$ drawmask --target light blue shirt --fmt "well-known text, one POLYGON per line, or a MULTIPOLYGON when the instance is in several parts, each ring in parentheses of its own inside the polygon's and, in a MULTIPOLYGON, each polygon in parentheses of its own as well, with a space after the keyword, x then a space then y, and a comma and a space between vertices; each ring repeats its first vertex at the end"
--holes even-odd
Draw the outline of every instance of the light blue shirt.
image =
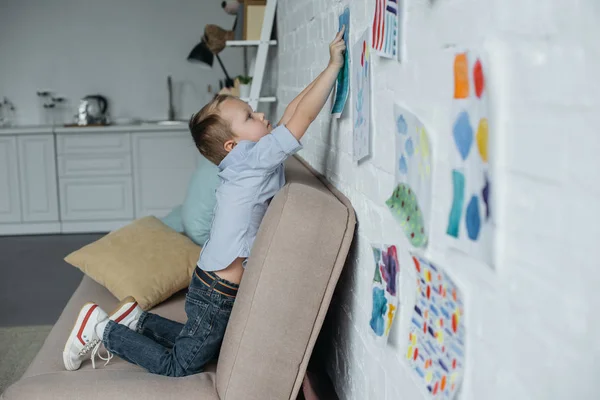
POLYGON ((281 125, 257 142, 247 141, 240 141, 219 164, 219 176, 222 182, 216 192, 216 205, 209 238, 202 250, 197 265, 205 271, 218 271, 226 268, 238 257, 249 257, 256 234, 272 197, 285 185, 285 179, 283 161, 303 147, 285 126, 281 125))

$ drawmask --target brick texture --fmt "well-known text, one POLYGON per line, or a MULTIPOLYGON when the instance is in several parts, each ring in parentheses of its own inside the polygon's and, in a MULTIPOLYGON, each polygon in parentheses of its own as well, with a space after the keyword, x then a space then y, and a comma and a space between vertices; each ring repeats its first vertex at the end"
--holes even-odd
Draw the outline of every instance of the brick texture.
MULTIPOLYGON (((302 156, 351 199, 358 217, 358 233, 332 306, 332 328, 324 333, 328 345, 327 368, 341 399, 380 400, 427 398, 404 361, 407 323, 415 298, 414 275, 407 252, 408 241, 383 204, 394 184, 394 161, 392 113, 393 101, 410 108, 428 125, 434 152, 433 235, 426 255, 445 269, 463 290, 466 300, 467 356, 461 399, 592 399, 600 396, 593 388, 600 369, 600 320, 592 313, 600 303, 600 205, 600 134, 600 80, 591 74, 600 70, 600 6, 597 0, 555 0, 547 3, 534 0, 405 0, 402 62, 374 58, 374 116, 373 157, 358 166, 352 162, 352 124, 349 106, 341 119, 332 121, 324 109, 305 137, 302 156), (494 148, 494 166, 497 222, 495 270, 445 248, 438 241, 448 217, 445 210, 451 195, 447 154, 451 149, 450 122, 452 102, 451 62, 455 52, 471 48, 487 55, 494 148), (370 289, 373 267, 370 243, 386 243, 399 245, 401 269, 401 307, 386 346, 375 341, 368 325, 371 304, 370 289)), ((370 23, 374 2, 365 0, 278 0, 279 47, 272 59, 278 67, 271 81, 279 99, 277 112, 280 116, 288 103, 318 74, 328 61, 328 44, 337 30, 337 15, 348 5, 351 10, 351 45, 370 23)))

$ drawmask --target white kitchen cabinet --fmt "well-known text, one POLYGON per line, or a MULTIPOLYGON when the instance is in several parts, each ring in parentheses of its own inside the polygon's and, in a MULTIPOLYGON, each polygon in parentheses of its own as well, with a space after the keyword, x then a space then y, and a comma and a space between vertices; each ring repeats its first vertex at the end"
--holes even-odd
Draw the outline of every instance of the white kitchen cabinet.
POLYGON ((107 232, 120 228, 136 218, 148 215, 164 216, 174 207, 183 203, 189 181, 196 167, 198 153, 186 126, 167 127, 137 125, 133 126, 86 127, 77 128, 21 127, 0 130, 0 235, 96 232, 107 232))
POLYGON ((17 140, 16 136, 0 136, 0 223, 16 223, 21 221, 20 191, 19 186, 18 161, 17 156, 17 140))
POLYGON ((81 221, 129 220, 133 219, 133 191, 131 177, 127 176, 118 176, 114 177, 98 177, 64 178, 60 178, 61 208, 61 218, 62 222, 81 221))
POLYGON ((54 137, 51 133, 42 135, 25 135, 17 137, 18 151, 22 222, 59 222, 57 188, 56 161, 54 142, 54 137))
POLYGON ((105 133, 88 133, 73 131, 57 134, 57 145, 61 222, 62 232, 104 231, 115 229, 134 219, 132 171, 131 170, 131 135, 127 132, 105 133))
POLYGON ((167 131, 163 132, 141 132, 132 134, 133 160, 135 199, 135 216, 138 218, 149 215, 160 217, 164 216, 170 212, 172 208, 183 203, 185 197, 188 184, 198 162, 199 154, 188 131, 167 131))

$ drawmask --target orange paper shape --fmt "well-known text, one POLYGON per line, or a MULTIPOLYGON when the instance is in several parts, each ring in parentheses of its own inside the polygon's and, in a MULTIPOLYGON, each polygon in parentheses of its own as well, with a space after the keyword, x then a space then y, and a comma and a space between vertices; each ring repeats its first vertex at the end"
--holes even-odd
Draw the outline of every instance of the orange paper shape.
POLYGON ((463 99, 469 97, 469 81, 468 64, 467 53, 461 53, 456 55, 454 63, 454 83, 455 81, 454 98, 457 99, 463 99))

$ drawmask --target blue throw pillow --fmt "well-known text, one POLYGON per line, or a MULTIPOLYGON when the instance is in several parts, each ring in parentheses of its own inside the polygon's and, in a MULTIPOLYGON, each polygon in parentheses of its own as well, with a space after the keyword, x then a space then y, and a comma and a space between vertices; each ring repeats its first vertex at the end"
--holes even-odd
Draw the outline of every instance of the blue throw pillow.
POLYGON ((200 246, 203 246, 208 239, 213 218, 216 201, 216 190, 221 183, 218 174, 219 170, 218 167, 201 155, 197 168, 193 174, 188 186, 186 197, 183 204, 173 209, 167 216, 162 219, 162 222, 179 232, 183 232, 193 241, 200 246))
POLYGON ((172 229, 180 233, 184 232, 182 217, 182 207, 183 206, 179 205, 172 210, 169 214, 161 219, 161 221, 172 229))
POLYGON ((218 167, 201 155, 198 166, 192 177, 188 187, 186 198, 182 206, 182 220, 185 234, 197 244, 203 246, 208 239, 213 218, 216 201, 216 191, 221 182, 218 175, 219 171, 218 167))

